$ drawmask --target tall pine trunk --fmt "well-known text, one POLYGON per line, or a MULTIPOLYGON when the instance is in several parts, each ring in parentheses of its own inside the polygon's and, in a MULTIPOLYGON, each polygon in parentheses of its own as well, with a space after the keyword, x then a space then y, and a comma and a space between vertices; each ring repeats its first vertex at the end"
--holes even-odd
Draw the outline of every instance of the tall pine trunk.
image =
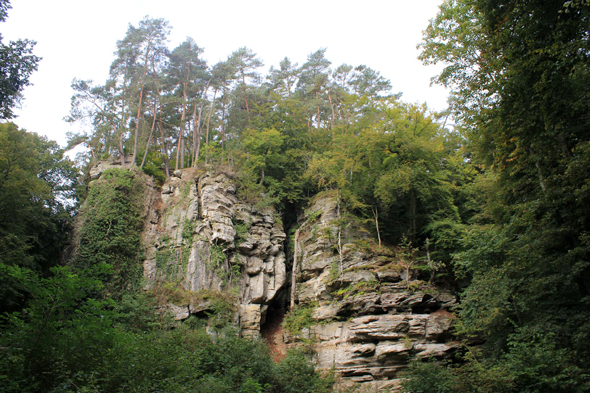
POLYGON ((146 55, 144 65, 141 82, 141 87, 139 95, 138 111, 137 112, 134 137, 134 141, 132 159, 132 165, 135 164, 136 157, 138 145, 139 131, 139 122, 141 113, 143 94, 145 83, 145 78, 147 71, 147 66, 149 57, 150 47, 149 45, 146 51, 146 55))
POLYGON ((179 168, 179 156, 180 158, 180 164, 181 168, 184 168, 184 129, 186 109, 186 102, 187 98, 186 89, 186 83, 183 83, 183 101, 181 118, 179 136, 177 146, 176 162, 175 169, 178 170, 179 168))

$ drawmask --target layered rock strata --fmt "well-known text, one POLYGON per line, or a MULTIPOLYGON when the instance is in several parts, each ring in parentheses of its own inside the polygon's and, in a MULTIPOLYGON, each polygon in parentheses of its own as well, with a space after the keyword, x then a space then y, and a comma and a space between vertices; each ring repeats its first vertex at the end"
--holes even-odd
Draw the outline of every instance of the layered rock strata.
MULTIPOLYGON (((197 173, 190 169, 176 172, 162 188, 160 205, 145 236, 145 241, 148 247, 144 264, 144 275, 147 290, 162 285, 179 284, 183 289, 194 293, 207 292, 230 292, 237 303, 236 311, 243 336, 257 337, 268 305, 273 301, 286 281, 286 261, 283 244, 286 237, 281 224, 271 208, 263 210, 237 199, 235 183, 227 173, 197 173)), ((202 300, 192 300, 186 304, 168 304, 168 310, 173 312, 177 320, 185 319, 192 315, 200 315, 209 310, 209 302, 202 300)))
POLYGON ((337 195, 326 193, 315 198, 306 212, 299 220, 298 257, 300 264, 297 268, 296 295, 298 308, 311 308, 314 322, 299 335, 285 334, 285 339, 292 347, 299 342, 312 343, 317 364, 323 369, 333 369, 348 382, 361 383, 364 388, 373 391, 379 389, 394 389, 399 386, 400 378, 411 360, 422 358, 444 358, 457 349, 458 343, 452 341, 450 332, 453 316, 448 310, 457 300, 450 292, 433 286, 419 279, 406 250, 392 250, 379 245, 369 236, 366 229, 341 211, 337 195))
MULTIPOLYGON (((444 358, 457 349, 459 343, 453 342, 450 332, 453 317, 449 310, 457 300, 451 293, 419 279, 409 251, 379 246, 364 223, 360 223, 343 211, 337 193, 324 193, 316 196, 298 219, 297 244, 293 244, 294 238, 288 239, 297 253, 294 297, 298 309, 306 309, 312 317, 298 334, 285 332, 280 348, 307 345, 314 349, 313 359, 320 368, 333 369, 348 383, 361 385, 361 391, 395 390, 410 361, 422 358, 444 358)), ((215 296, 224 296, 232 301, 233 319, 244 337, 259 337, 269 306, 280 311, 286 304, 288 279, 284 247, 286 236, 281 221, 272 209, 261 209, 240 199, 231 173, 206 173, 186 169, 175 173, 160 189, 152 188, 146 195, 144 242, 147 248, 144 266, 145 290, 179 290, 191 296, 170 296, 162 307, 178 320, 184 320, 192 316, 206 317, 215 312, 215 296)), ((104 168, 98 166, 94 175, 98 177, 104 168)), ((279 334, 272 341, 281 340, 279 334)))

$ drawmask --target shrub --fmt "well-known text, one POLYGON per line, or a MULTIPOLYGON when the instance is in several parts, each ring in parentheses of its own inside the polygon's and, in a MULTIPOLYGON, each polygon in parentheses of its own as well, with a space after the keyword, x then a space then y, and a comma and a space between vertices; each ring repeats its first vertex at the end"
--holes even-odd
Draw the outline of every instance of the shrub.
POLYGON ((307 307, 303 307, 299 306, 288 312, 285 316, 282 324, 284 329, 289 333, 295 335, 301 334, 302 330, 309 327, 313 326, 316 322, 313 318, 313 307, 309 306, 307 307))
POLYGON ((299 393, 326 392, 330 391, 334 382, 333 375, 328 375, 324 377, 320 376, 315 370, 313 365, 307 358, 303 349, 293 349, 287 353, 287 357, 277 366, 277 376, 282 386, 282 392, 287 393, 299 393))

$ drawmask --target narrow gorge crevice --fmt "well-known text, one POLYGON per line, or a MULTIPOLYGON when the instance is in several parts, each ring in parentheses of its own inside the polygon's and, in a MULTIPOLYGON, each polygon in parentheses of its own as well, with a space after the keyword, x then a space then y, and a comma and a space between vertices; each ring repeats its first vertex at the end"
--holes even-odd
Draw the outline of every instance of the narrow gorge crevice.
POLYGON ((300 224, 298 220, 303 211, 302 207, 297 204, 289 203, 285 208, 282 217, 285 232, 287 236, 284 244, 284 248, 286 257, 286 269, 287 281, 285 285, 285 289, 289 296, 285 300, 285 307, 287 311, 291 311, 296 303, 297 303, 296 294, 294 293, 297 273, 297 267, 293 265, 296 263, 297 259, 295 255, 298 231, 300 224))
POLYGON ((175 287, 177 279, 190 301, 169 299, 165 306, 181 321, 193 316, 194 321, 212 328, 222 323, 236 324, 242 337, 266 340, 274 361, 279 362, 286 356, 288 349, 304 345, 315 352, 313 359, 319 369, 333 369, 348 382, 378 388, 395 384, 411 360, 426 357, 444 358, 454 352, 458 345, 450 340, 451 315, 447 312, 457 301, 452 294, 421 279, 418 272, 408 269, 398 251, 378 244, 362 222, 349 213, 344 224, 342 207, 337 192, 327 190, 315 196, 305 208, 297 204, 287 204, 280 213, 271 207, 260 208, 253 201, 244 199, 232 175, 222 172, 202 173, 184 170, 165 184, 161 191, 162 210, 158 224, 150 226, 152 243, 159 245, 150 251, 144 265, 144 277, 151 281, 153 287, 175 287), (170 254, 171 249, 182 251, 180 255, 170 254))
POLYGON ((269 306, 264 316, 261 320, 260 334, 269 347, 272 358, 276 362, 280 362, 286 356, 287 348, 284 338, 284 332, 282 324, 286 311, 284 298, 282 301, 275 302, 269 306))
POLYGON ((283 245, 283 250, 285 250, 286 264, 286 282, 282 289, 278 292, 275 298, 261 316, 260 331, 261 336, 269 346, 270 352, 272 357, 275 362, 279 362, 283 360, 287 352, 287 346, 284 335, 283 321, 286 314, 291 308, 290 301, 292 297, 292 282, 297 278, 293 275, 294 249, 294 236, 297 226, 297 218, 301 210, 299 206, 290 203, 284 210, 282 217, 283 226, 284 230, 287 235, 283 245))

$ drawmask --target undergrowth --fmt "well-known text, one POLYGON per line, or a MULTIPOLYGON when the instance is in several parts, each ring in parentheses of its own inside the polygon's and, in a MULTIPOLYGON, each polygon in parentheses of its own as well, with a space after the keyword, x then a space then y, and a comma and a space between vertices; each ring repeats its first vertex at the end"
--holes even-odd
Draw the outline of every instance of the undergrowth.
POLYGON ((313 319, 313 315, 315 307, 312 305, 307 305, 305 306, 297 306, 286 314, 283 320, 282 326, 289 334, 296 335, 300 335, 304 329, 308 328, 318 323, 313 319))

